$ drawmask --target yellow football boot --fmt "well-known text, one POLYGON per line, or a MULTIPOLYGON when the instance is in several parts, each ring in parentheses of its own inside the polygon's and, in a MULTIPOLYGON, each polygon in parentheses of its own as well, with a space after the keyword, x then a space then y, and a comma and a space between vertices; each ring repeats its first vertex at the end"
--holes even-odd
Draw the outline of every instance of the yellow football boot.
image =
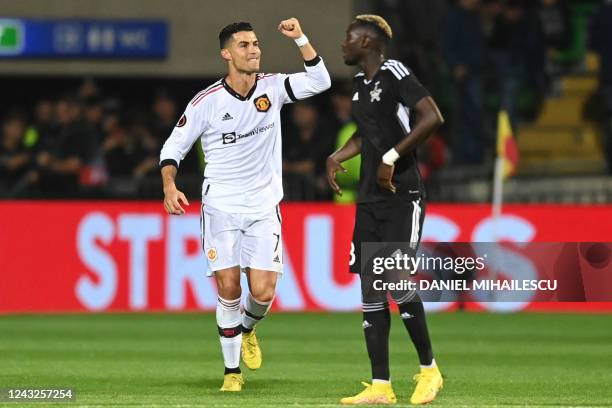
POLYGON ((249 333, 242 333, 242 340, 241 355, 244 362, 247 367, 252 370, 255 370, 261 367, 262 361, 262 355, 261 351, 256 335, 255 328, 249 333))
POLYGON ((241 373, 232 373, 224 375, 224 381, 220 391, 229 392, 236 392, 241 391, 244 381, 241 373))
POLYGON ((433 401, 438 393, 443 387, 443 378, 437 366, 430 368, 421 368, 421 372, 413 377, 417 385, 416 386, 410 400, 411 404, 416 405, 426 404, 433 401))
POLYGON ((361 382, 366 388, 355 396, 343 398, 340 401, 341 404, 353 405, 370 404, 395 404, 397 400, 392 387, 390 383, 377 383, 369 384, 365 382, 361 382))

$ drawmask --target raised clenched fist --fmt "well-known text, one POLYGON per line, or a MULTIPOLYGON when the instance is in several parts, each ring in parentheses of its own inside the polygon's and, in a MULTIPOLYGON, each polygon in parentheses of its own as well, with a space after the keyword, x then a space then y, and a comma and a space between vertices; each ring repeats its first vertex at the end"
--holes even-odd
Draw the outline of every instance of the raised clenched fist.
POLYGON ((278 29, 282 34, 292 39, 300 38, 303 34, 299 21, 295 18, 290 18, 280 22, 278 29))

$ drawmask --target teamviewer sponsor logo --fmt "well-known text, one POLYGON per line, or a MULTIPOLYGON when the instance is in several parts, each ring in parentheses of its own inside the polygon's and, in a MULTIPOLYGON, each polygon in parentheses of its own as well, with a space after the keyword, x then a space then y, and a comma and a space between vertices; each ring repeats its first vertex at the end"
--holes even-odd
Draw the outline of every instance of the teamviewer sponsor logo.
POLYGON ((237 140, 245 139, 262 133, 266 132, 274 127, 274 122, 271 123, 252 130, 246 133, 242 133, 237 135, 235 132, 227 133, 222 134, 222 138, 223 144, 232 144, 237 142, 237 140))
POLYGON ((224 144, 231 144, 236 143, 236 139, 237 140, 235 132, 230 132, 232 133, 224 133, 222 136, 223 145, 224 144))

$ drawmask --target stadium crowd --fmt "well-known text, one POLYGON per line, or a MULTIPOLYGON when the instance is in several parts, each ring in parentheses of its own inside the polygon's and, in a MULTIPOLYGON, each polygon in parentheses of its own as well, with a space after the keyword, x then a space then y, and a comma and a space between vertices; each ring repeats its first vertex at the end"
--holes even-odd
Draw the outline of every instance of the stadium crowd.
MULTIPOLYGON (((422 174, 427 180, 440 169, 449 166, 487 166, 492 161, 495 138, 495 120, 499 109, 507 110, 515 127, 536 117, 543 98, 559 92, 558 77, 569 70, 580 69, 581 59, 574 58, 577 32, 572 22, 572 11, 578 2, 566 0, 458 0, 450 2, 446 0, 369 1, 371 10, 386 17, 395 29, 391 55, 405 62, 437 100, 448 123, 420 152, 422 174)), ((121 97, 109 96, 95 80, 87 79, 76 89, 66 89, 66 93, 53 98, 41 97, 27 107, 12 106, 3 111, 0 146, 0 198, 158 198, 161 193, 158 165, 159 151, 181 113, 185 101, 172 95, 172 87, 158 88, 149 103, 126 106, 121 97)), ((320 97, 293 105, 283 113, 283 161, 287 200, 331 200, 332 196, 325 179, 325 158, 352 134, 350 83, 335 81, 333 89, 320 97)), ((593 18, 591 41, 594 50, 602 56, 602 73, 610 73, 611 50, 609 29, 612 25, 611 2, 606 0, 593 18)), ((179 181, 189 193, 198 195, 205 160, 197 143, 181 165, 179 181)), ((350 172, 339 179, 346 194, 342 200, 351 201, 358 178, 359 158, 346 164, 350 172)), ((610 78, 602 74, 601 85, 605 108, 602 123, 611 123, 610 78)), ((150 88, 157 88, 151 79, 150 88)))

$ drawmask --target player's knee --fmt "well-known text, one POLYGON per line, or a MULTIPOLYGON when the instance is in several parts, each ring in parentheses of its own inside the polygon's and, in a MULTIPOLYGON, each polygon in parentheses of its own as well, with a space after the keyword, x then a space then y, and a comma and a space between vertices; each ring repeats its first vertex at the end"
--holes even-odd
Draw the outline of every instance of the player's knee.
POLYGON ((260 285, 258 286, 254 285, 251 288, 251 296, 257 301, 261 303, 267 303, 271 302, 274 298, 275 290, 274 286, 268 285, 260 285))
POLYGON ((218 279, 217 282, 218 292, 219 296, 225 299, 236 299, 240 298, 241 294, 241 290, 240 281, 235 282, 235 280, 231 279, 218 279))

